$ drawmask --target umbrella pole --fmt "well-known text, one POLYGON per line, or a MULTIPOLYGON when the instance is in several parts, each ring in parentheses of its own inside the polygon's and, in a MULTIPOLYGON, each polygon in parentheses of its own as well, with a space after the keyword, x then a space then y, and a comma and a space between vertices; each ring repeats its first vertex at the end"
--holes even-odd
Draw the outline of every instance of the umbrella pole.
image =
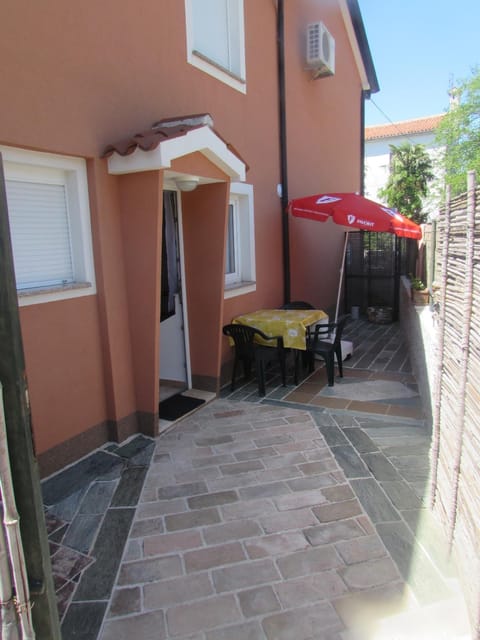
POLYGON ((346 232, 345 236, 345 240, 342 259, 341 263, 340 272, 339 283, 337 297, 336 309, 334 322, 337 323, 338 319, 339 311, 339 307, 342 287, 344 272, 345 259, 346 255, 347 243, 348 245, 349 232, 346 232))

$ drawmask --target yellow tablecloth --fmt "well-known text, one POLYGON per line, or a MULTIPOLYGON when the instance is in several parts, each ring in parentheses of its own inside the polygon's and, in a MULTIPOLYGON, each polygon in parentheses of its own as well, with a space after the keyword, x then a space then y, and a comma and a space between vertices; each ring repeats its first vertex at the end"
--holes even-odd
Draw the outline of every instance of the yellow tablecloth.
POLYGON ((284 347, 305 350, 306 348, 306 328, 324 320, 328 320, 328 316, 323 310, 290 310, 266 309, 252 312, 235 317, 232 322, 238 324, 248 325, 256 328, 260 330, 270 337, 279 335, 283 337, 284 347))

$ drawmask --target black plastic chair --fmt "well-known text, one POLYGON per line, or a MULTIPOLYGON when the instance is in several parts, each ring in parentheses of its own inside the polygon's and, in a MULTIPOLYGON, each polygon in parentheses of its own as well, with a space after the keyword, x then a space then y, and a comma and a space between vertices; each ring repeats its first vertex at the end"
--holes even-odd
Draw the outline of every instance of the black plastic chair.
POLYGON ((345 324, 351 315, 347 314, 338 319, 337 323, 321 324, 316 325, 315 329, 312 333, 308 341, 307 348, 308 353, 312 355, 312 365, 314 368, 314 359, 315 355, 321 356, 325 361, 327 372, 328 386, 334 386, 334 361, 336 355, 339 373, 339 377, 343 377, 343 368, 342 364, 343 360, 342 354, 341 339, 345 324), (334 331, 335 335, 333 341, 322 340, 321 338, 334 331))
POLYGON ((237 324, 231 324, 223 326, 223 334, 231 338, 234 342, 235 351, 231 386, 231 390, 234 390, 236 374, 239 363, 242 361, 245 379, 250 376, 252 363, 255 363, 257 377, 260 395, 265 395, 265 366, 272 361, 276 359, 280 367, 283 386, 286 386, 286 375, 285 352, 283 345, 283 338, 280 336, 269 337, 258 329, 247 325, 237 324), (272 346, 264 345, 255 340, 258 338, 267 342, 271 341, 272 346))
MULTIPOLYGON (((294 381, 295 385, 299 385, 299 359, 301 356, 304 366, 308 366, 309 371, 313 371, 313 355, 311 356, 308 352, 301 350, 294 350, 294 381)), ((305 301, 296 300, 284 304, 280 309, 285 310, 312 310, 316 308, 312 304, 305 301)), ((306 339, 308 343, 310 335, 310 326, 306 330, 306 339)))

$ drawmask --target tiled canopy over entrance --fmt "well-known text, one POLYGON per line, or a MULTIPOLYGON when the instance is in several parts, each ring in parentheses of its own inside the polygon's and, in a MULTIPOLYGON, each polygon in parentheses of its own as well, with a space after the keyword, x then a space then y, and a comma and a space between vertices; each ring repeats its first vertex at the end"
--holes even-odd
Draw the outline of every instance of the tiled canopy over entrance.
POLYGON ((213 127, 213 120, 208 113, 165 119, 154 123, 151 128, 107 146, 103 154, 108 160, 109 172, 115 174, 170 168, 175 159, 197 151, 203 154, 214 164, 224 171, 232 180, 243 181, 248 167, 234 147, 223 139, 213 127))

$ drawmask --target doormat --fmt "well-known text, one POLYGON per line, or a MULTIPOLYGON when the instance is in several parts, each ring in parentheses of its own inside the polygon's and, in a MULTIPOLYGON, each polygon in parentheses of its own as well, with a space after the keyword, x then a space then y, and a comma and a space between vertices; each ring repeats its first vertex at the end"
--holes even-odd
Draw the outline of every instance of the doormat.
POLYGON ((184 395, 180 393, 168 398, 159 403, 159 418, 170 421, 176 420, 190 412, 205 402, 205 400, 184 395))

